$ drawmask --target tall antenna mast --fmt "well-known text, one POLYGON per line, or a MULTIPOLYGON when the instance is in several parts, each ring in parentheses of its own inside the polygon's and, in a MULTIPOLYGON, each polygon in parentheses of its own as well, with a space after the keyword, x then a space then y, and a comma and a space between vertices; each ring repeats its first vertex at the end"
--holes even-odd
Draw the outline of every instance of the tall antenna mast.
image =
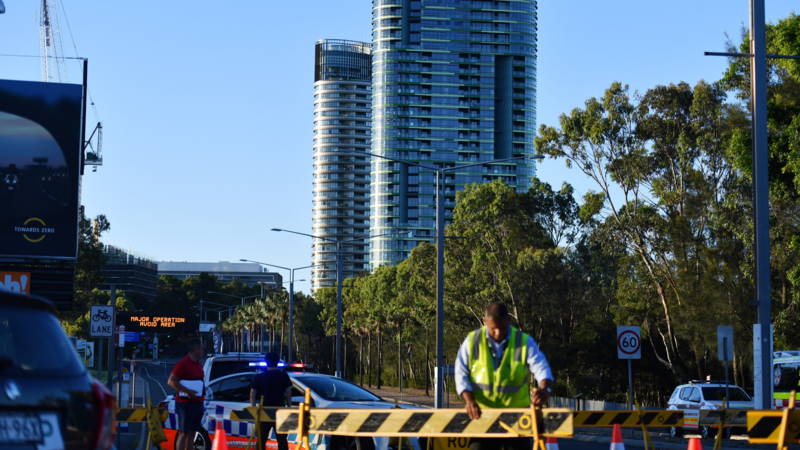
POLYGON ((40 23, 40 52, 41 60, 42 80, 46 82, 52 81, 61 82, 66 73, 66 68, 63 64, 61 58, 64 52, 61 37, 59 23, 58 11, 53 9, 53 2, 49 0, 41 0, 40 23))
POLYGON ((42 0, 41 4, 40 19, 40 48, 42 81, 50 81, 49 70, 49 64, 50 50, 53 42, 50 15, 48 0, 42 0))

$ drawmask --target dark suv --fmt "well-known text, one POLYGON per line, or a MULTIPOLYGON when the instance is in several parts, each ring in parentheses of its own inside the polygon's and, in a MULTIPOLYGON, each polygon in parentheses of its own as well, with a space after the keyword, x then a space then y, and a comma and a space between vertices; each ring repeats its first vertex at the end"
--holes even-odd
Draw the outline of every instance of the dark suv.
POLYGON ((115 399, 103 385, 91 377, 57 320, 55 307, 46 300, 0 291, 0 449, 110 449, 113 445, 115 399))

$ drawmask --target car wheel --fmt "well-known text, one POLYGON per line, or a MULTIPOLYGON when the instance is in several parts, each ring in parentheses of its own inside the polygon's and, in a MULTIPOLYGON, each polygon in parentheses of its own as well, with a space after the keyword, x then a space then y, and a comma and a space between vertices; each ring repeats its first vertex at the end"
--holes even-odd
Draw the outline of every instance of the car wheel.
POLYGON ((675 438, 679 438, 683 435, 683 431, 682 428, 678 427, 670 427, 669 432, 670 437, 675 438))

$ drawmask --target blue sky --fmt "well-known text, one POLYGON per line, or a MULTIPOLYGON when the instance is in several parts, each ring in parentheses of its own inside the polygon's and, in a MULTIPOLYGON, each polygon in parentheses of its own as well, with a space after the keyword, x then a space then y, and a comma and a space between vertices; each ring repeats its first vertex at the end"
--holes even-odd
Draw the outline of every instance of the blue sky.
MULTIPOLYGON (((90 215, 105 213, 113 226, 104 241, 158 260, 216 261, 246 258, 295 267, 310 263, 310 239, 268 230, 275 227, 311 232, 311 139, 314 42, 324 37, 370 41, 371 2, 367 0, 309 0, 302 2, 239 0, 234 2, 173 0, 114 1, 62 0, 81 56, 90 58, 90 89, 104 127, 104 167, 83 177, 82 199, 90 215)), ((538 124, 556 124, 559 115, 598 95, 615 80, 642 91, 658 84, 682 81, 716 80, 725 68, 725 58, 703 56, 703 51, 723 51, 727 35, 736 41, 748 19, 748 0, 597 1, 593 0, 546 0, 539 3, 538 124)), ((38 1, 5 0, 7 12, 0 16, 0 54, 39 54, 38 1)), ((568 180, 580 195, 592 186, 579 173, 566 169, 562 161, 546 161, 540 165, 539 176, 556 187, 568 180)), ((39 59, 0 57, 0 78, 37 80, 40 76, 39 59)), ((798 9, 797 0, 767 0, 767 20, 775 21, 798 9)), ((61 19, 65 56, 75 56, 64 19, 61 19)), ((67 81, 80 82, 80 65, 70 61, 67 81)))

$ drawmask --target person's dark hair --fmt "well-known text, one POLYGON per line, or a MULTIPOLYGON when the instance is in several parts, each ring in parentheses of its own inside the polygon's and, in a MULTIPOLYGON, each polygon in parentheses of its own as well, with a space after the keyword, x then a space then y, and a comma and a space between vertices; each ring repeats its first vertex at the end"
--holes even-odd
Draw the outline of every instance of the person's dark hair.
POLYGON ((504 303, 500 302, 492 302, 486 306, 485 311, 485 317, 492 319, 494 321, 498 321, 510 319, 511 317, 507 307, 504 303))
POLYGON ((269 352, 264 355, 265 360, 270 367, 274 367, 278 364, 280 359, 278 354, 273 352, 269 352))
POLYGON ((196 349, 197 347, 201 347, 202 346, 202 342, 198 339, 192 339, 188 341, 187 342, 187 351, 192 351, 196 349))

